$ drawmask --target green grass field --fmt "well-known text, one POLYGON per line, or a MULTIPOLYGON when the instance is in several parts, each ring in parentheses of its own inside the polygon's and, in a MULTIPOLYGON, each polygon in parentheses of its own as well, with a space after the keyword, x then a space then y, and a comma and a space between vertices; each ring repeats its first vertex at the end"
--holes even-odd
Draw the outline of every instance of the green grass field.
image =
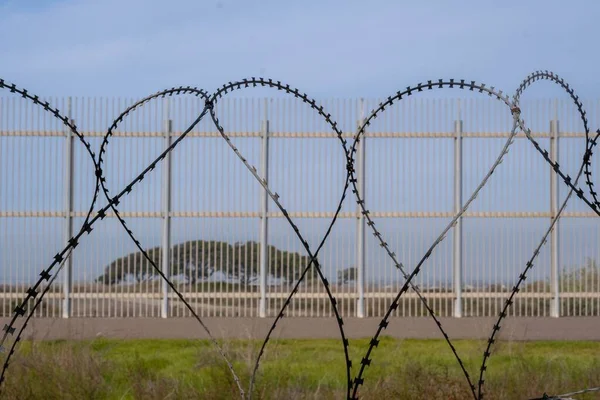
MULTIPOLYGON (((178 340, 102 340, 88 342, 23 342, 12 363, 3 386, 2 398, 19 399, 223 399, 239 398, 236 387, 219 355, 208 341, 178 340)), ((593 386, 600 386, 600 342, 499 342, 494 348, 486 377, 486 399, 524 399, 539 397, 544 393, 557 394, 593 386)), ((360 393, 362 399, 467 399, 472 398, 460 369, 446 343, 440 340, 398 340, 384 338, 374 353, 374 360, 365 377, 365 384, 360 393)), ((261 364, 253 399, 344 399, 346 378, 341 343, 334 340, 275 340, 268 346, 261 364)), ((246 388, 260 342, 240 340, 221 342, 246 388)), ((478 370, 485 343, 481 341, 456 340, 455 345, 475 383, 479 377, 478 370)), ((350 346, 353 365, 358 366, 368 340, 351 340, 350 346)), ((597 394, 589 394, 578 399, 599 398, 597 394)))

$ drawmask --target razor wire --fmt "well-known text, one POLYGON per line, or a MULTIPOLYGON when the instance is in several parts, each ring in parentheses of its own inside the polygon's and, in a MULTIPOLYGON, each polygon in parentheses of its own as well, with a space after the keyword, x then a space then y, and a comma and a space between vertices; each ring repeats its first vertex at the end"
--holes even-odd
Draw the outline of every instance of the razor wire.
POLYGON ((595 388, 590 388, 572 392, 558 395, 547 395, 545 392, 542 397, 530 399, 531 400, 575 400, 570 396, 575 396, 583 394, 590 393, 600 392, 600 387, 593 387, 595 388))
MULTIPOLYGON (((179 87, 161 91, 144 98, 130 106, 113 121, 103 139, 97 159, 89 143, 78 131, 74 121, 68 119, 46 101, 0 79, 0 87, 27 99, 48 111, 74 133, 86 148, 93 163, 96 182, 92 202, 79 232, 67 241, 65 248, 54 256, 53 262, 41 272, 36 284, 29 288, 24 299, 14 310, 10 322, 4 326, 0 346, 0 350, 4 352, 7 338, 15 335, 17 318, 28 314, 14 339, 3 365, 0 377, 0 390, 13 354, 27 324, 84 233, 90 234, 95 223, 105 218, 108 210, 112 210, 123 228, 144 257, 178 297, 202 327, 226 364, 237 386, 242 399, 251 399, 260 361, 272 334, 310 268, 314 267, 323 286, 336 319, 344 352, 347 382, 346 399, 358 399, 360 386, 364 384, 364 373, 373 360, 372 353, 378 345, 381 332, 388 327, 390 316, 397 308, 403 294, 412 289, 438 327, 458 363, 475 400, 483 399, 484 377, 491 354, 491 348, 500 329, 500 325, 539 253, 574 192, 600 217, 600 204, 593 186, 591 170, 591 159, 600 131, 591 139, 587 118, 582 103, 571 87, 556 74, 546 71, 537 71, 530 75, 519 85, 512 100, 500 91, 474 81, 440 79, 407 87, 390 96, 362 120, 350 148, 335 120, 314 99, 287 84, 270 79, 252 78, 226 84, 210 95, 203 90, 190 87, 179 87), (170 280, 150 257, 118 211, 119 202, 182 141, 207 114, 223 139, 278 207, 309 255, 309 260, 273 322, 262 344, 254 365, 247 393, 226 354, 193 308, 170 280), (500 101, 508 107, 513 118, 513 127, 504 146, 484 177, 461 208, 428 249, 412 271, 408 273, 379 231, 357 186, 354 167, 357 146, 367 126, 393 104, 419 92, 455 88, 483 93, 500 101), (412 281, 437 247, 479 194, 503 160, 519 131, 523 133, 570 190, 509 295, 493 328, 483 355, 477 389, 456 349, 424 295, 412 281), (261 177, 230 139, 218 118, 215 108, 219 100, 231 92, 250 87, 265 87, 278 90, 299 99, 320 115, 340 140, 345 157, 346 177, 342 193, 334 215, 314 253, 281 201, 280 196, 269 188, 266 177, 261 177), (318 255, 328 238, 343 206, 350 185, 367 224, 405 281, 384 315, 360 363, 358 374, 352 379, 352 361, 349 356, 349 344, 335 298, 317 260, 318 255), (192 94, 203 99, 205 104, 195 121, 163 152, 115 196, 110 196, 102 166, 109 141, 117 127, 131 112, 151 100, 181 94, 192 94), (532 83, 540 80, 547 80, 561 86, 572 99, 579 113, 585 129, 586 144, 581 166, 574 180, 562 171, 557 161, 552 161, 547 150, 542 149, 521 117, 519 105, 520 96, 532 83), (100 189, 109 203, 93 214, 100 189), (581 188, 577 186, 583 173, 592 200, 588 199, 581 188), (28 311, 27 306, 32 299, 36 301, 28 311), (54 275, 50 273, 58 265, 54 275)), ((556 399, 600 390, 598 387, 550 397, 544 393, 544 399, 556 399)))

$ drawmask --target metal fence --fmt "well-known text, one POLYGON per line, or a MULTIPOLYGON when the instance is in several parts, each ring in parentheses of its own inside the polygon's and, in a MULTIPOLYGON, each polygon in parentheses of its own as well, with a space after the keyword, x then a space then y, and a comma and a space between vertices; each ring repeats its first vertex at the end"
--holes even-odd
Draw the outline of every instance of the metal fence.
MULTIPOLYGON (((178 276, 179 288, 201 316, 275 316, 307 258, 303 248, 270 199, 221 138, 209 120, 204 120, 118 207, 145 248, 151 249, 161 269, 178 276), (268 257, 261 257, 260 248, 267 248, 268 257)), ((357 175, 368 208, 387 241, 409 272, 476 186, 505 142, 512 120, 509 111, 490 99, 424 97, 403 101, 371 124, 358 150, 357 175)), ((7 317, 30 284, 81 225, 92 198, 94 186, 93 166, 76 137, 37 107, 15 96, 0 99, 0 311, 7 317)), ((503 163, 470 209, 432 255, 415 281, 439 316, 495 316, 568 190, 521 134, 503 163)), ((215 110, 235 144, 279 197, 313 248, 320 242, 340 200, 346 172, 346 160, 336 135, 300 100, 281 98, 234 98, 219 103, 215 110)), ((111 214, 76 248, 36 315, 46 317, 183 317, 189 314, 141 257, 111 214)), ((509 312, 514 316, 596 316, 600 315, 599 231, 596 216, 574 197, 509 312)), ((372 236, 350 193, 331 235, 318 257, 344 316, 380 317, 404 281, 372 236)), ((149 103, 125 120, 108 145, 104 168, 111 193, 121 189, 194 120, 204 104, 192 96, 149 103)), ((522 100, 522 115, 540 142, 571 176, 575 175, 585 148, 585 136, 573 106, 564 99, 522 100)), ((97 153, 109 123, 134 99, 64 98, 49 100, 74 119, 97 153)), ((286 316, 332 316, 325 292, 317 279, 309 279, 295 296, 286 316)), ((349 99, 322 102, 352 139, 357 124, 380 100, 349 99)), ((396 316, 426 316, 426 311, 414 294, 408 291, 395 312, 396 316)), ((593 127, 600 108, 600 101, 588 102, 593 127)))

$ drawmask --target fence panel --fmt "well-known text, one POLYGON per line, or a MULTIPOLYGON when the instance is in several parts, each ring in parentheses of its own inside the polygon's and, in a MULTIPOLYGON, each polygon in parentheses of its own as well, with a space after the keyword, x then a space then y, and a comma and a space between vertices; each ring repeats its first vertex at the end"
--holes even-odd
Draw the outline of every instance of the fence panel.
MULTIPOLYGON (((219 120, 232 142, 229 146, 207 116, 170 154, 170 174, 162 161, 118 205, 119 213, 160 270, 169 272, 176 286, 200 317, 275 317, 311 257, 272 199, 264 197, 264 191, 230 146, 234 146, 267 182, 314 253, 333 219, 346 181, 346 155, 336 134, 313 109, 296 98, 225 98, 214 106, 219 120)), ((512 119, 506 107, 491 98, 437 98, 426 95, 393 105, 370 123, 358 149, 355 170, 363 198, 378 231, 407 273, 411 273, 489 169, 508 138, 512 119)), ((460 228, 452 228, 423 265, 414 282, 439 316, 495 317, 569 191, 521 133, 500 166, 460 221, 460 228)), ((94 195, 95 169, 83 144, 40 108, 14 96, 0 99, 0 311, 5 317, 70 236, 81 228, 94 195)), ((158 277, 111 211, 77 247, 35 316, 43 317, 189 317, 192 313, 158 277)), ((600 316, 599 228, 594 214, 574 196, 536 261, 509 315, 513 316, 600 316)), ((381 317, 405 280, 363 218, 350 186, 334 227, 317 258, 344 317, 381 317)), ((116 129, 101 153, 107 188, 113 197, 185 131, 205 104, 200 97, 190 95, 155 100, 135 109, 116 129)), ((577 176, 586 137, 574 107, 568 101, 548 99, 522 101, 523 117, 542 147, 551 153, 570 176, 577 176)), ((134 99, 90 98, 49 99, 74 120, 98 157, 107 127, 134 99)), ((333 313, 323 285, 311 269, 285 314, 289 316, 331 317, 333 313)), ((349 151, 357 125, 381 99, 330 99, 321 103, 337 122, 349 151)), ((427 312, 412 290, 407 291, 394 316, 424 316, 427 312)), ((596 122, 600 103, 594 100, 588 116, 596 122)), ((99 192, 95 210, 108 203, 103 191, 99 192)), ((600 163, 593 161, 593 177, 600 175, 600 163)))

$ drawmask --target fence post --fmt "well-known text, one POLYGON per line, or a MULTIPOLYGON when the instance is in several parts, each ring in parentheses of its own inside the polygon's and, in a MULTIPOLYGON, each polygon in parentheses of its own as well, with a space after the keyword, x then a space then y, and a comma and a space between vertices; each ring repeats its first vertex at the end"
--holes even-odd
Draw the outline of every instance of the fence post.
MULTIPOLYGON (((162 201, 163 210, 162 239, 161 270, 167 278, 170 274, 170 242, 171 228, 170 224, 171 198, 171 153, 169 152, 165 157, 163 164, 162 201)), ((164 146, 166 150, 171 144, 172 122, 170 118, 169 99, 165 98, 163 105, 163 126, 164 146)), ((161 318, 167 318, 169 314, 169 286, 165 280, 161 280, 162 297, 161 308, 161 318)))
MULTIPOLYGON (((560 315, 559 283, 558 279, 559 259, 559 228, 560 220, 556 222, 551 234, 551 255, 550 288, 552 295, 550 307, 550 316, 557 319, 560 315)), ((553 219, 558 211, 559 184, 558 179, 558 174, 552 169, 550 169, 550 209, 553 219)), ((559 123, 555 110, 555 119, 551 120, 550 125, 550 130, 551 134, 550 141, 550 154, 551 158, 554 162, 558 162, 559 144, 559 123)))
MULTIPOLYGON (((64 187, 64 201, 65 217, 64 234, 66 243, 73 235, 73 167, 74 145, 73 147, 74 138, 71 130, 66 126, 65 131, 66 135, 65 146, 64 187)), ((72 315, 71 306, 72 272, 72 253, 65 261, 63 269, 63 297, 62 318, 68 318, 72 315)), ((68 96, 67 103, 67 117, 72 122, 72 98, 68 96)))
MULTIPOLYGON (((357 266, 357 293, 356 318, 365 318, 364 290, 365 280, 365 219, 359 204, 357 204, 357 244, 356 248, 357 266)), ((365 198, 365 147, 366 137, 364 132, 358 144, 357 152, 356 167, 357 188, 363 201, 365 198)), ((358 121, 358 130, 364 122, 364 117, 363 98, 360 101, 360 118, 358 121)))
MULTIPOLYGON (((463 316, 462 287, 462 216, 457 221, 454 228, 453 243, 453 284, 455 297, 454 308, 454 318, 460 318, 463 316)), ((458 100, 458 119, 454 123, 454 130, 455 134, 454 145, 454 213, 460 212, 462 205, 462 155, 463 139, 462 135, 463 129, 463 122, 461 118, 460 105, 460 100, 458 100)))
MULTIPOLYGON (((268 208, 268 194, 266 190, 261 190, 261 219, 260 240, 261 244, 260 249, 260 284, 259 318, 265 318, 267 315, 267 305, 266 292, 268 268, 268 208)), ((269 133, 268 108, 268 99, 264 99, 264 117, 261 126, 261 140, 262 142, 260 168, 263 180, 268 184, 268 166, 269 152, 268 139, 269 133)))

